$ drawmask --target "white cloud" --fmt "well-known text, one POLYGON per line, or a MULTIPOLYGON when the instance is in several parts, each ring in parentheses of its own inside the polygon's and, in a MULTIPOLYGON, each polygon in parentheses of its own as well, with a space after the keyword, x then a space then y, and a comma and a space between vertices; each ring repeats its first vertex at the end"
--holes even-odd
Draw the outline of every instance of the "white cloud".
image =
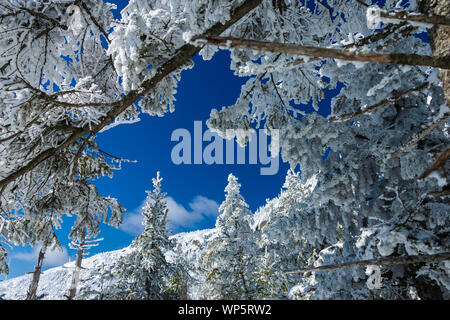
POLYGON ((123 217, 123 221, 119 228, 121 230, 132 235, 139 235, 144 229, 143 225, 142 224, 142 217, 143 219, 141 212, 144 204, 137 209, 131 212, 125 212, 125 213, 123 217))
POLYGON ((202 196, 197 196, 189 205, 191 209, 195 212, 200 212, 207 216, 216 218, 218 215, 218 210, 219 206, 217 202, 215 201, 202 196))
MULTIPOLYGON (((167 219, 168 229, 174 233, 182 231, 199 229, 207 227, 213 227, 218 214, 218 208, 219 206, 216 201, 212 200, 198 194, 189 204, 187 209, 170 196, 166 198, 168 213, 167 219)), ((143 231, 142 218, 142 210, 145 204, 145 200, 140 207, 133 211, 124 215, 124 219, 120 229, 132 235, 138 235, 143 231)))
MULTIPOLYGON (((43 266, 48 266, 50 267, 59 266, 69 261, 69 256, 66 248, 63 247, 62 249, 56 249, 52 251, 48 250, 45 254, 43 266)), ((19 252, 15 253, 11 258, 21 260, 23 261, 37 263, 39 252, 42 246, 35 246, 31 251, 19 252)))

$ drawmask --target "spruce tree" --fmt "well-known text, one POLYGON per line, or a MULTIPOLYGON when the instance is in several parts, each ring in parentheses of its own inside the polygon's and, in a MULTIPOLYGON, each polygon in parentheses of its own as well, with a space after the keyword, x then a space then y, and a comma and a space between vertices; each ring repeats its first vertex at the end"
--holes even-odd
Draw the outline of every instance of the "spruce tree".
POLYGON ((225 199, 219 208, 220 215, 217 219, 216 223, 217 235, 208 244, 204 254, 200 258, 199 265, 205 272, 205 279, 203 287, 201 289, 203 295, 209 298, 226 299, 252 299, 256 298, 257 294, 254 271, 256 261, 251 249, 255 244, 254 234, 250 227, 251 212, 244 198, 240 193, 240 185, 236 177, 232 173, 228 177, 228 184, 225 189, 226 195, 225 199))
POLYGON ((117 267, 117 273, 118 281, 110 294, 110 298, 127 299, 140 299, 153 300, 173 298, 180 294, 184 287, 184 280, 185 274, 178 266, 170 263, 166 260, 165 252, 174 248, 174 242, 167 236, 166 221, 168 211, 167 204, 165 199, 166 193, 162 191, 161 186, 162 179, 158 171, 156 178, 153 178, 153 189, 151 192, 147 191, 148 195, 142 211, 144 230, 131 244, 129 248, 130 251, 121 258, 117 267))

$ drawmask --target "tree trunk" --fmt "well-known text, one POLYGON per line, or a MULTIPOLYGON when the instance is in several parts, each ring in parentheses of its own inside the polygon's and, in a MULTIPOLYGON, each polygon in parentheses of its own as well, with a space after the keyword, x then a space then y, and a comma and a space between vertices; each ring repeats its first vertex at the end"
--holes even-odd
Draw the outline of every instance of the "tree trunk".
POLYGON ((77 255, 76 259, 74 272, 73 272, 71 284, 69 290, 69 294, 66 296, 68 300, 73 300, 76 294, 80 275, 80 272, 82 268, 82 262, 84 250, 85 238, 85 233, 83 233, 83 237, 79 244, 77 251, 77 255))
POLYGON ((245 294, 248 300, 253 300, 253 299, 249 291, 246 280, 245 281, 245 277, 241 269, 239 272, 242 282, 245 294))
POLYGON ((31 283, 28 290, 26 300, 36 300, 36 295, 39 282, 43 263, 45 255, 45 247, 41 247, 38 257, 38 262, 34 269, 33 276, 31 283))
MULTIPOLYGON (((446 56, 450 55, 450 26, 444 25, 435 25, 429 32, 430 43, 434 56, 446 56)), ((438 15, 446 17, 450 17, 450 0, 419 0, 418 2, 420 11, 424 14, 429 15, 429 14, 438 15)), ((450 106, 450 70, 439 70, 439 75, 443 88, 447 106, 450 106)))

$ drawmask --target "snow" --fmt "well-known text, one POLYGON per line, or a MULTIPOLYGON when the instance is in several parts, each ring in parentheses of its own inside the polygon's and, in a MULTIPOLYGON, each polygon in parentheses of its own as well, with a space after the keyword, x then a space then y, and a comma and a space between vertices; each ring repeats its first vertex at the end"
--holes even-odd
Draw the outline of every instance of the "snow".
MULTIPOLYGON (((46 300, 65 300, 64 295, 68 293, 75 261, 72 261, 61 266, 49 269, 43 272, 41 276, 37 293, 37 297, 46 300)), ((206 246, 207 242, 213 237, 215 229, 207 229, 190 232, 177 234, 171 237, 176 240, 176 246, 174 250, 165 253, 169 262, 177 256, 181 256, 186 259, 187 265, 191 266, 195 264, 198 257, 206 246)), ((80 275, 80 282, 79 289, 87 288, 97 282, 99 275, 94 271, 111 269, 112 267, 119 258, 129 252, 130 247, 126 247, 118 250, 100 253, 83 259, 80 275)), ((32 275, 28 274, 0 282, 0 299, 13 300, 21 300, 25 299, 32 275)), ((199 281, 193 281, 193 285, 188 291, 189 296, 192 300, 198 298, 196 284, 199 281)), ((194 272, 191 272, 191 276, 197 279, 198 275, 194 272)))
POLYGON ((372 6, 367 9, 366 18, 367 16, 367 27, 370 29, 378 29, 381 22, 380 13, 381 13, 381 9, 377 6, 372 6))
POLYGON ((435 178, 439 187, 444 187, 447 183, 447 179, 441 176, 440 172, 438 171, 434 171, 430 173, 429 177, 435 178))

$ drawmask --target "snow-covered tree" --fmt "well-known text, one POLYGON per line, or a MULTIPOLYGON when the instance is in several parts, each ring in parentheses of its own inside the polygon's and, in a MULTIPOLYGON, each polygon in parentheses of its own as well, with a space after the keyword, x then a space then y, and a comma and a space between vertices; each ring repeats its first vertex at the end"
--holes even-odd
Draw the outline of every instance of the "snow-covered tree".
MULTIPOLYGON (((363 2, 345 1, 315 2, 314 6, 304 6, 300 1, 289 5, 290 12, 282 15, 271 14, 270 3, 265 2, 252 13, 262 21, 258 25, 251 19, 234 26, 226 37, 206 37, 195 40, 232 49, 232 67, 238 75, 252 76, 242 88, 241 94, 234 105, 217 110, 212 110, 208 126, 225 137, 228 129, 264 126, 268 133, 275 129, 279 131, 282 158, 294 167, 299 163, 304 181, 315 175, 317 183, 311 196, 300 208, 307 221, 297 232, 314 254, 315 265, 334 264, 379 257, 424 254, 431 255, 447 251, 449 218, 448 191, 448 109, 442 87, 448 78, 439 78, 438 69, 419 65, 435 58, 429 44, 421 40, 419 35, 434 25, 400 18, 405 10, 411 16, 419 16, 416 2, 386 1, 382 8, 371 7, 363 2), (338 94, 331 101, 331 114, 325 116, 318 103, 328 89, 340 88, 338 94), (306 113, 302 105, 309 102, 318 112, 306 113), (402 54, 410 59, 401 61, 393 58, 402 54), (327 150, 326 161, 321 160, 327 150)), ((410 298, 409 290, 416 290, 419 297, 446 297, 449 289, 446 261, 429 264, 416 264, 405 272, 390 266, 381 268, 381 286, 371 285, 373 269, 356 268, 313 274, 299 297, 322 298, 410 298)), ((447 51, 440 50, 441 68, 449 68, 447 51)), ((280 224, 279 233, 287 229, 280 224)), ((305 267, 306 260, 297 267, 305 267)))
POLYGON ((285 271, 297 268, 301 265, 309 265, 313 263, 316 257, 316 253, 321 249, 321 243, 317 241, 320 237, 315 227, 315 216, 307 207, 307 202, 311 196, 317 182, 315 177, 310 178, 307 182, 302 183, 299 172, 289 169, 286 178, 281 195, 267 202, 265 206, 259 208, 253 217, 253 228, 258 235, 257 247, 262 252, 259 256, 262 262, 258 264, 258 273, 262 275, 277 275, 265 280, 268 285, 278 289, 278 298, 285 297, 289 288, 295 284, 295 279, 291 279, 284 274, 285 271))
MULTIPOLYGON (((293 166, 300 165, 302 181, 315 177, 317 182, 313 192, 300 207, 307 222, 297 236, 314 253, 315 265, 346 262, 350 260, 420 254, 431 255, 448 251, 448 211, 449 103, 448 0, 397 1, 393 0, 371 2, 346 0, 318 1, 271 0, 197 1, 166 0, 160 1, 131 0, 122 12, 121 21, 114 21, 110 10, 113 6, 100 0, 51 0, 43 1, 5 0, 0 7, 0 157, 1 233, 8 242, 21 243, 28 240, 24 211, 32 212, 37 221, 44 220, 45 212, 34 209, 41 196, 81 180, 109 174, 123 162, 100 149, 94 139, 99 133, 119 124, 138 121, 141 113, 161 116, 174 109, 175 94, 181 71, 192 67, 191 59, 197 52, 208 61, 221 46, 231 51, 231 67, 238 76, 249 76, 234 105, 211 111, 208 127, 229 139, 229 132, 236 132, 240 144, 247 141, 248 129, 263 127, 269 134, 278 130, 282 159, 293 166), (320 102, 330 91, 334 94, 329 111, 320 108, 320 102), (426 33, 430 36, 430 42, 421 40, 426 33)), ((315 273, 299 287, 312 298, 343 297, 410 297, 409 292, 416 292, 419 297, 448 297, 448 262, 436 261, 428 264, 419 263, 401 272, 390 266, 351 269, 315 273), (335 279, 336 290, 327 290, 329 276, 335 279)))
POLYGON ((100 232, 99 224, 104 223, 111 226, 118 227, 122 221, 123 209, 115 198, 103 197, 99 196, 95 187, 91 184, 82 183, 83 188, 79 189, 80 193, 75 195, 77 199, 76 209, 71 211, 71 213, 76 213, 76 219, 69 234, 69 238, 71 239, 70 248, 77 250, 76 260, 71 283, 67 297, 69 299, 73 299, 76 295, 80 272, 82 267, 82 257, 88 254, 87 250, 93 246, 97 246, 102 239, 97 238, 100 232))
MULTIPOLYGON (((137 122, 141 112, 161 116, 169 110, 173 111, 174 94, 181 70, 192 67, 190 60, 201 49, 185 42, 194 34, 219 35, 258 5, 262 0, 235 1, 231 2, 223 0, 212 2, 204 0, 189 2, 175 0, 150 3, 142 0, 132 0, 123 11, 122 21, 114 21, 111 10, 115 6, 100 0, 32 0, 6 1, 0 5, 0 140, 0 185, 2 225, 2 232, 9 241, 26 241, 26 230, 21 229, 20 214, 23 207, 33 207, 36 195, 41 192, 45 194, 62 183, 66 185, 82 180, 112 174, 112 170, 120 168, 123 159, 112 156, 98 147, 94 139, 101 132, 122 123, 137 122)), ((33 209, 38 221, 41 213, 33 209)))
POLYGON ((256 269, 256 253, 252 251, 255 247, 255 237, 253 232, 250 227, 251 212, 248 208, 248 204, 240 193, 240 185, 236 177, 232 173, 228 177, 228 183, 225 189, 226 194, 225 199, 219 207, 220 214, 217 219, 216 224, 217 233, 215 237, 209 241, 204 253, 199 259, 199 266, 203 270, 205 277, 204 283, 201 289, 205 297, 211 299, 255 299, 258 293, 254 273, 256 269))
POLYGON ((306 183, 302 184, 300 173, 289 169, 287 173, 283 189, 279 197, 268 202, 265 206, 255 213, 254 220, 254 227, 261 235, 259 245, 277 253, 285 270, 294 268, 303 262, 309 260, 313 249, 318 245, 312 240, 317 236, 311 226, 315 224, 315 218, 306 208, 306 203, 313 191, 317 182, 315 177, 310 178, 306 183))
POLYGON ((258 255, 258 261, 255 272, 253 271, 259 299, 269 298, 282 299, 287 297, 289 286, 289 282, 288 278, 280 264, 284 264, 282 259, 279 255, 280 251, 270 250, 266 248, 264 254, 258 255))
MULTIPOLYGON (((51 229, 54 221, 61 222, 62 215, 70 212, 75 201, 72 194, 83 181, 104 175, 110 175, 120 161, 99 150, 94 142, 80 129, 84 125, 92 126, 92 113, 98 115, 104 113, 100 109, 72 108, 68 105, 86 102, 98 103, 108 96, 112 98, 115 87, 112 64, 101 45, 102 29, 112 21, 111 7, 101 1, 77 1, 83 10, 67 1, 3 1, 0 7, 0 45, 1 49, 0 62, 1 67, 0 90, 0 146, 1 180, 0 184, 2 224, 7 231, 5 238, 14 245, 32 243, 33 239, 51 229), (44 221, 48 221, 48 227, 43 226, 44 221), (80 135, 76 138, 72 135, 76 132, 80 135), (49 211, 54 217, 48 216, 49 211)), ((110 205, 107 200, 103 206, 110 205)))
MULTIPOLYGON (((38 257, 38 262, 33 273, 33 277, 28 291, 27 298, 31 300, 35 299, 43 263, 47 249, 54 250, 62 250, 62 246, 56 234, 56 230, 61 228, 62 217, 65 215, 75 215, 76 218, 68 237, 75 243, 86 242, 86 238, 91 238, 97 236, 100 231, 99 224, 102 223, 117 227, 121 222, 122 218, 123 209, 114 198, 100 196, 93 184, 80 180, 73 184, 67 185, 59 185, 53 190, 47 194, 43 194, 35 204, 35 210, 39 210, 41 214, 37 215, 27 210, 24 213, 20 218, 24 221, 22 230, 26 230, 26 242, 33 246, 39 244, 41 247, 38 257)), ((81 259, 76 259, 79 263, 81 268, 81 259)))
POLYGON ((158 170, 156 178, 153 178, 153 189, 151 192, 147 191, 148 195, 144 206, 142 210, 144 230, 131 244, 129 248, 129 252, 122 257, 118 263, 116 276, 118 280, 111 292, 111 298, 124 299, 147 299, 151 300, 175 298, 180 297, 185 284, 184 274, 179 265, 172 264, 167 261, 164 253, 172 249, 174 245, 173 240, 170 240, 167 234, 166 223, 166 219, 168 211, 167 204, 165 199, 166 193, 162 191, 161 186, 162 179, 158 170))

